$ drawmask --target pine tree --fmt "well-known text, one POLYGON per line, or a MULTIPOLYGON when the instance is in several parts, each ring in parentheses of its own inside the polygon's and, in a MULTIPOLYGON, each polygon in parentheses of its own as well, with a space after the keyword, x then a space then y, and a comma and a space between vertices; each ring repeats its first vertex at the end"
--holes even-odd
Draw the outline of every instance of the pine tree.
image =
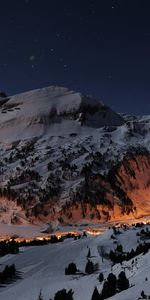
POLYGON ((111 272, 108 276, 107 281, 108 279, 109 287, 110 291, 112 295, 114 295, 116 291, 116 287, 117 281, 116 276, 112 273, 111 272))
POLYGON ((87 255, 87 258, 90 258, 91 257, 91 253, 90 248, 87 255))
POLYGON ((89 274, 92 274, 94 271, 94 265, 92 261, 88 260, 88 261, 85 268, 85 272, 89 274))
POLYGON ((99 275, 99 279, 98 277, 100 284, 102 281, 103 283, 104 277, 103 273, 100 273, 99 275))
POLYGON ((73 275, 77 272, 77 268, 75 263, 70 263, 66 269, 65 270, 65 275, 69 275, 73 274, 73 275))
POLYGON ((63 289, 59 291, 55 294, 54 299, 55 300, 73 300, 73 292, 74 291, 70 290, 67 292, 66 293, 66 289, 63 289))
POLYGON ((103 288, 101 294, 104 300, 105 299, 107 298, 110 297, 109 292, 109 286, 108 281, 105 281, 103 285, 103 288))
POLYGON ((98 287, 95 287, 93 292, 91 300, 99 300, 99 296, 100 296, 98 291, 97 288, 98 287))
POLYGON ((129 288, 129 281, 126 277, 125 272, 122 271, 119 275, 118 277, 117 286, 118 284, 118 289, 121 291, 129 288))
POLYGON ((112 273, 111 272, 108 276, 107 281, 105 281, 103 286, 102 293, 103 298, 105 299, 114 295, 115 295, 116 291, 117 281, 116 276, 112 273))
POLYGON ((146 297, 146 296, 143 290, 142 289, 141 296, 144 300, 146 297))

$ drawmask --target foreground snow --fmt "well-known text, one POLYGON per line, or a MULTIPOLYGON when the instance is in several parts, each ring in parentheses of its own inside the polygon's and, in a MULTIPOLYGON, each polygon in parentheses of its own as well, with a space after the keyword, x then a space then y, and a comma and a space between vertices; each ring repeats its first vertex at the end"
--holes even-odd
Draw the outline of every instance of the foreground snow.
MULTIPOLYGON (((103 272, 105 279, 110 272, 112 272, 117 275, 123 270, 125 271, 130 283, 130 288, 108 299, 115 300, 137 300, 142 290, 144 290, 146 294, 150 294, 150 288, 149 284, 150 276, 150 269, 149 265, 150 257, 150 253, 137 256, 137 261, 131 268, 131 261, 125 262, 121 265, 119 264, 112 266, 110 261, 105 258, 103 263, 98 250, 102 245, 107 253, 111 249, 116 248, 116 242, 109 237, 112 235, 112 230, 108 230, 103 234, 97 237, 91 237, 85 238, 75 241, 72 239, 65 240, 64 242, 56 244, 51 244, 44 246, 33 247, 22 249, 21 253, 15 256, 10 255, 0 258, 1 270, 7 264, 9 265, 15 263, 17 269, 21 274, 22 279, 19 280, 5 287, 0 289, 0 298, 4 300, 36 300, 41 289, 45 300, 53 299, 55 293, 60 289, 65 288, 68 290, 72 288, 74 292, 74 300, 90 300, 95 286, 97 286, 99 291, 101 291, 103 283, 101 285, 97 279, 99 272, 103 272), (71 262, 75 262, 78 268, 81 272, 85 270, 85 266, 87 261, 86 255, 87 257, 88 250, 87 246, 91 249, 91 261, 99 263, 99 271, 91 275, 85 275, 65 276, 64 271, 67 265, 71 262), (148 281, 145 281, 145 277, 147 277, 148 281)), ((131 250, 137 246, 139 238, 136 233, 142 229, 131 228, 131 229, 124 231, 122 229, 122 234, 117 235, 117 244, 122 244, 125 251, 131 250)))

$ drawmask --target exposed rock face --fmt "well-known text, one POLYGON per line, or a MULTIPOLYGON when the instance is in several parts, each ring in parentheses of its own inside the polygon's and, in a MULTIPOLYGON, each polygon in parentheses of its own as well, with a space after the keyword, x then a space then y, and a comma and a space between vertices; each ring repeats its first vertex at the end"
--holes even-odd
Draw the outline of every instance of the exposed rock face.
POLYGON ((150 154, 146 151, 142 153, 128 153, 118 165, 112 168, 106 178, 100 175, 89 177, 87 183, 82 184, 79 190, 74 197, 74 203, 66 205, 61 212, 61 217, 64 222, 68 222, 70 218, 73 222, 77 222, 83 219, 87 222, 103 222, 117 220, 126 220, 133 217, 137 218, 149 215, 150 213, 150 154))
POLYGON ((129 154, 126 156, 121 164, 120 163, 117 169, 116 167, 112 173, 112 180, 114 187, 118 187, 122 189, 129 199, 131 199, 134 207, 136 207, 137 215, 137 216, 149 214, 150 212, 150 154, 147 152, 139 154, 129 154))

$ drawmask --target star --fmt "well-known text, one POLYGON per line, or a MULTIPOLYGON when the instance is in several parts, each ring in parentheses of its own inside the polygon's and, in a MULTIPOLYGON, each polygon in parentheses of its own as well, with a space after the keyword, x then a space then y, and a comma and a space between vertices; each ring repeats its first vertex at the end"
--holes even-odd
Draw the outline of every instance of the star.
POLYGON ((61 37, 59 33, 57 33, 56 36, 58 38, 60 38, 61 37))
POLYGON ((34 61, 35 60, 35 56, 33 55, 32 54, 29 58, 30 61, 34 61))

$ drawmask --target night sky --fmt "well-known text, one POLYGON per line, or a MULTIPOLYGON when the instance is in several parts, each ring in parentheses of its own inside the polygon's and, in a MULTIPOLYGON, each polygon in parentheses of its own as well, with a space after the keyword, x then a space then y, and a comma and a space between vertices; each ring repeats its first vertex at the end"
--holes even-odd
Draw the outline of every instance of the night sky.
POLYGON ((150 114, 150 0, 52 0, 0 0, 0 89, 9 95, 28 90, 42 87, 50 85, 58 85, 65 86, 84 93, 93 95, 117 111, 139 114, 150 114))

